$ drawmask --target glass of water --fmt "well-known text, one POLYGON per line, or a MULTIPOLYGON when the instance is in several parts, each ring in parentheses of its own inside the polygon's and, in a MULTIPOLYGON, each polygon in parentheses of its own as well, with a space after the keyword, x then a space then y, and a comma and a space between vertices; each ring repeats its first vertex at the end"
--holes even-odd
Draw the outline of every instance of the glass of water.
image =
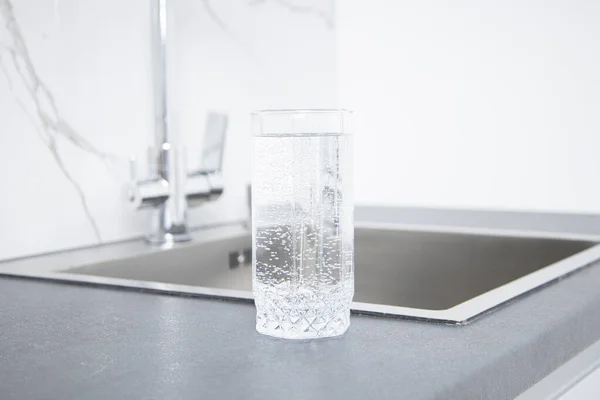
POLYGON ((255 113, 253 117, 254 145, 254 162, 252 192, 253 245, 253 291, 257 310, 256 329, 262 334, 289 339, 309 339, 342 335, 348 328, 350 323, 350 306, 354 292, 354 231, 352 185, 352 142, 350 121, 351 113, 345 110, 268 110, 255 113))

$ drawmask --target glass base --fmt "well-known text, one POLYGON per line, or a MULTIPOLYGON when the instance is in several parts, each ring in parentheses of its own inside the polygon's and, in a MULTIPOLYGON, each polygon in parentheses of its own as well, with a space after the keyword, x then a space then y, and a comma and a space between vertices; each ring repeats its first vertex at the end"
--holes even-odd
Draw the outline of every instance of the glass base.
POLYGON ((339 336, 345 333, 350 325, 350 313, 349 306, 339 309, 333 309, 329 308, 317 309, 275 309, 271 308, 257 307, 256 330, 262 334, 279 338, 288 339, 315 339, 339 336))

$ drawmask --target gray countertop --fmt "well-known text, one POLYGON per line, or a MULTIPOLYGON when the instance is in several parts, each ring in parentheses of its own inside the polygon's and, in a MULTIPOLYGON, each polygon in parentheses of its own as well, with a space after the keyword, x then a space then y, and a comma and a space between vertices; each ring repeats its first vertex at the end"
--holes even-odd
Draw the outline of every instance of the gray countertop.
POLYGON ((249 304, 161 295, 9 278, 0 279, 0 379, 3 399, 126 399, 230 398, 235 399, 361 399, 365 398, 392 399, 510 399, 529 387, 600 337, 600 268, 591 267, 505 307, 466 326, 447 326, 428 323, 361 316, 353 316, 351 330, 342 338, 309 342, 288 342, 261 336, 254 331, 254 307, 249 304))
POLYGON ((0 278, 0 399, 183 399, 266 399, 511 399, 535 383, 600 338, 600 268, 596 264, 545 288, 517 300, 465 326, 448 326, 422 322, 353 315, 351 329, 341 338, 309 342, 289 342, 262 336, 254 331, 254 308, 251 304, 154 294, 14 278, 0 278))

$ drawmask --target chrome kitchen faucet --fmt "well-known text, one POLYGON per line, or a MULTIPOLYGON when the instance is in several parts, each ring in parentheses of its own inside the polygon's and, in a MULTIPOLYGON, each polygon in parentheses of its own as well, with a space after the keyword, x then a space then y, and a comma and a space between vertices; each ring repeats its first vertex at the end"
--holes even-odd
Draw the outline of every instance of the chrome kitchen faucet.
POLYGON ((190 240, 189 229, 187 223, 187 208, 215 200, 223 193, 221 171, 224 145, 228 119, 225 114, 211 113, 207 117, 201 168, 188 174, 182 148, 173 143, 173 139, 168 127, 167 80, 166 76, 167 0, 154 0, 152 14, 153 79, 155 103, 154 107, 155 123, 155 147, 149 150, 149 178, 138 180, 135 159, 131 160, 131 182, 128 192, 128 200, 138 209, 150 208, 154 209, 152 233, 147 236, 147 241, 153 244, 163 244, 190 240))

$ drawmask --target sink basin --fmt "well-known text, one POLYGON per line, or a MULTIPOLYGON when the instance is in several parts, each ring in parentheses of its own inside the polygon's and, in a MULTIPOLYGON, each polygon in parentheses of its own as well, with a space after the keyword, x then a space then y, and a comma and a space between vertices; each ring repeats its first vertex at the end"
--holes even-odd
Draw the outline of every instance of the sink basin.
MULTIPOLYGON (((600 248, 595 241, 544 235, 453 229, 403 228, 383 226, 362 226, 355 229, 355 294, 353 308, 355 312, 431 320, 454 324, 463 324, 492 309, 536 288, 565 276, 600 259, 600 248)), ((58 279, 70 279, 194 295, 250 300, 252 296, 251 267, 251 238, 247 233, 150 254, 61 270, 58 279)))

